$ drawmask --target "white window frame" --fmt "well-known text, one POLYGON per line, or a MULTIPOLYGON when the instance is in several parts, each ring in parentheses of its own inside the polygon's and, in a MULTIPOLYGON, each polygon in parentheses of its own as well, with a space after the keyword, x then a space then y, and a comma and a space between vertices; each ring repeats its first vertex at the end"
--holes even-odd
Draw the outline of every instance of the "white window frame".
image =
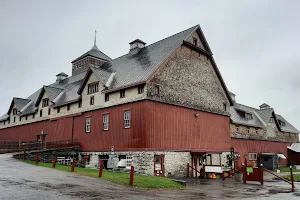
POLYGON ((257 153, 249 153, 248 156, 249 156, 249 160, 257 160, 257 153))
POLYGON ((126 165, 127 167, 131 167, 132 165, 132 156, 130 156, 126 155, 126 165))
POLYGON ((85 129, 86 133, 90 133, 91 131, 91 117, 87 117, 86 120, 86 128, 85 129))
POLYGON ((128 110, 124 111, 124 128, 130 128, 131 126, 131 110, 128 110))
POLYGON ((103 130, 109 130, 109 114, 103 114, 103 130))

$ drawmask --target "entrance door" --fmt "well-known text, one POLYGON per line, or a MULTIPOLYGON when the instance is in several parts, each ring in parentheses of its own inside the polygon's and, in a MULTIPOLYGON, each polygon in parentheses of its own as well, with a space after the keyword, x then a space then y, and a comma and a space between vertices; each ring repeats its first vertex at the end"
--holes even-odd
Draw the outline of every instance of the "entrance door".
POLYGON ((154 176, 158 176, 163 177, 164 175, 164 155, 155 155, 154 158, 154 176))

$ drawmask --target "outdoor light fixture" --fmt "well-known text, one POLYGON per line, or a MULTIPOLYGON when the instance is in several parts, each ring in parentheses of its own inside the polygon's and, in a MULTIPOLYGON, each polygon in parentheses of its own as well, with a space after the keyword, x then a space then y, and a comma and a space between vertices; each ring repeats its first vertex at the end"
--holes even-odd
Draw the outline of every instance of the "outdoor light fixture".
POLYGON ((198 113, 197 114, 196 112, 195 117, 198 117, 198 113))

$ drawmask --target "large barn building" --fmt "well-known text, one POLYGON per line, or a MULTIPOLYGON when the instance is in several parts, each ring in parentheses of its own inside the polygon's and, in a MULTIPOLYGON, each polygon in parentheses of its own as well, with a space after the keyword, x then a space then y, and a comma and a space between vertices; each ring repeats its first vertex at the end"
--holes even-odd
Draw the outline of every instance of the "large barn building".
POLYGON ((275 114, 273 109, 262 105, 262 109, 252 108, 236 103, 232 94, 228 90, 215 62, 210 48, 199 25, 198 25, 147 46, 142 40, 137 39, 129 43, 130 47, 128 54, 112 59, 99 50, 95 43, 91 50, 72 61, 72 77, 62 72, 58 74, 53 84, 42 87, 27 98, 20 98, 14 97, 8 110, 0 119, 0 140, 45 141, 77 139, 80 143, 82 149, 78 159, 88 167, 99 167, 99 161, 111 158, 117 160, 126 159, 128 165, 134 165, 138 172, 159 176, 177 175, 182 176, 186 174, 188 162, 199 169, 202 163, 222 165, 226 165, 226 155, 230 153, 231 146, 240 156, 238 163, 242 163, 244 158, 251 160, 257 160, 258 154, 266 152, 280 153, 287 156, 287 147, 298 139, 298 131, 281 116, 275 114), (115 154, 110 154, 113 146, 115 154))

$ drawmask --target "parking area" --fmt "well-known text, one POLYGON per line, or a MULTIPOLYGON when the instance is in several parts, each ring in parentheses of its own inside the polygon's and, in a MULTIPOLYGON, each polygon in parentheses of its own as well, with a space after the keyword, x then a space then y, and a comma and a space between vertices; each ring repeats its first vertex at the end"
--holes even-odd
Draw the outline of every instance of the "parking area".
POLYGON ((218 180, 204 180, 187 178, 187 188, 183 190, 150 190, 137 188, 133 188, 119 185, 99 179, 77 175, 52 169, 27 164, 14 159, 9 155, 3 153, 0 157, 0 199, 62 199, 66 200, 85 199, 150 199, 236 199, 300 199, 300 185, 296 183, 296 191, 292 193, 289 184, 281 182, 266 182, 262 187, 259 183, 242 184, 236 182, 232 179, 224 181, 218 180))

